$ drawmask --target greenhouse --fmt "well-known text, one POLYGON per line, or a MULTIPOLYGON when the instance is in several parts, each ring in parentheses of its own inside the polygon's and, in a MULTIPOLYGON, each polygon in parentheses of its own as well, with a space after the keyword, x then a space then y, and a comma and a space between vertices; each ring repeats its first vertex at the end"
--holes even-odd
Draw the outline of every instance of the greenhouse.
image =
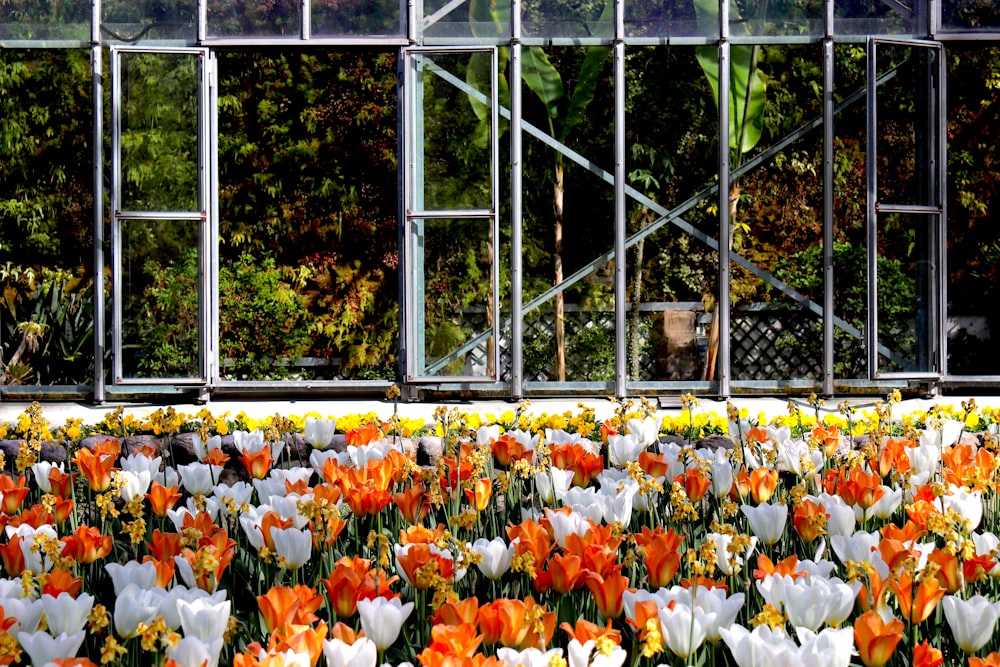
POLYGON ((1000 194, 1000 9, 986 0, 757 0, 664 2, 612 0, 196 0, 7 0, 0 10, 0 397, 20 399, 257 396, 380 396, 397 384, 405 400, 518 399, 535 396, 619 396, 935 392, 953 387, 1000 388, 1000 356, 990 352, 998 320, 1000 240, 992 199, 1000 194))

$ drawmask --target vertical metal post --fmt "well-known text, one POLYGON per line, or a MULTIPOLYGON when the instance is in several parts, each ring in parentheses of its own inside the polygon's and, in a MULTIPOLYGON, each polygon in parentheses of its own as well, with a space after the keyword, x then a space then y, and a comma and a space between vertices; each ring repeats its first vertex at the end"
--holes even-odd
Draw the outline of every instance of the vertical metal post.
POLYGON ((523 210, 522 188, 523 166, 522 134, 521 130, 522 108, 521 63, 521 0, 511 0, 511 40, 509 73, 511 162, 510 166, 511 210, 511 399, 520 400, 524 394, 523 381, 523 247, 522 243, 523 210))
MULTIPOLYGON (((626 292, 627 276, 625 187, 626 183, 625 158, 625 58, 624 29, 624 8, 622 0, 614 0, 614 79, 615 101, 614 142, 615 170, 614 175, 615 221, 615 280, 614 293, 615 337, 615 395, 620 398, 627 396, 627 357, 626 292)), ((633 307, 640 307, 637 302, 633 307)))
POLYGON ((311 4, 310 0, 301 0, 300 13, 301 11, 301 40, 307 40, 311 39, 311 4))
POLYGON ((719 62, 719 146, 719 248, 718 325, 719 331, 716 370, 718 381, 718 393, 720 397, 727 397, 731 394, 730 331, 730 246, 729 242, 731 231, 730 208, 730 112, 730 92, 731 66, 729 32, 729 0, 719 0, 720 39, 718 48, 719 62))
POLYGON ((407 57, 405 49, 400 49, 397 62, 397 153, 399 157, 397 164, 397 217, 399 221, 397 236, 397 251, 399 258, 397 271, 398 295, 398 315, 397 320, 399 348, 397 371, 400 381, 401 399, 407 401, 411 399, 409 386, 405 382, 408 372, 410 342, 406 328, 407 316, 406 276, 408 271, 407 228, 408 223, 406 202, 408 151, 406 143, 405 120, 407 112, 406 96, 408 92, 407 79, 407 57))
POLYGON ((219 79, 218 62, 213 51, 206 53, 206 63, 209 68, 208 125, 205 130, 208 134, 208 190, 207 194, 209 222, 208 227, 209 238, 207 246, 209 251, 208 264, 209 273, 208 318, 208 371, 207 375, 209 386, 221 379, 220 340, 220 305, 218 282, 220 272, 219 241, 218 134, 218 101, 219 79))
POLYGON ((422 38, 422 30, 419 30, 419 24, 422 20, 422 1, 419 12, 417 6, 418 0, 406 0, 406 19, 407 23, 406 30, 407 38, 411 44, 417 44, 422 38))
POLYGON ((197 39, 199 44, 205 41, 208 37, 207 20, 207 0, 198 0, 197 9, 198 9, 197 32, 197 39))
POLYGON ((91 61, 93 122, 92 149, 93 171, 94 276, 93 298, 94 306, 94 378, 93 401, 100 404, 105 400, 104 363, 105 353, 104 258, 104 215, 103 158, 103 72, 102 53, 100 41, 100 21, 101 9, 100 0, 92 0, 91 61))
POLYGON ((877 69, 877 44, 870 36, 867 42, 867 70, 866 129, 867 133, 866 160, 866 205, 868 296, 867 328, 865 339, 867 350, 870 380, 878 378, 877 321, 877 258, 878 254, 877 235, 878 222, 877 215, 877 134, 877 97, 876 93, 877 69))
POLYGON ((834 394, 835 367, 834 344, 834 286, 834 144, 835 140, 834 123, 834 61, 834 0, 825 0, 825 36, 823 42, 823 218, 823 244, 822 248, 824 285, 823 316, 823 370, 822 393, 828 397, 834 394))
POLYGON ((937 314, 938 320, 936 329, 939 343, 938 370, 943 375, 947 376, 947 345, 948 339, 946 331, 947 321, 948 287, 947 252, 947 198, 947 103, 947 61, 945 55, 945 48, 943 44, 937 51, 937 83, 936 96, 934 100, 937 118, 935 139, 938 164, 937 169, 937 203, 940 208, 936 254, 938 264, 937 287, 939 298, 937 314))

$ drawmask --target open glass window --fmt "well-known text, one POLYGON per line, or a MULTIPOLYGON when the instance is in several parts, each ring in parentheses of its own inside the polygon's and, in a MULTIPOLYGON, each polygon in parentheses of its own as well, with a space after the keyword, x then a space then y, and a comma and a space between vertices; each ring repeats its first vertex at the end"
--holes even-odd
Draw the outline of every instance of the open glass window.
POLYGON ((112 149, 111 236, 113 260, 113 343, 114 383, 202 383, 207 380, 209 272, 207 268, 210 215, 208 135, 209 119, 209 52, 204 49, 111 48, 112 69, 112 149))
POLYGON ((871 378, 930 379, 940 377, 943 369, 943 258, 945 223, 945 67, 943 46, 935 42, 870 39, 868 43, 868 211, 867 215, 869 308, 867 339, 871 378))
POLYGON ((405 121, 404 225, 405 299, 404 312, 406 373, 408 381, 496 381, 498 376, 498 154, 497 51, 493 48, 437 50, 411 49, 404 51, 405 121))

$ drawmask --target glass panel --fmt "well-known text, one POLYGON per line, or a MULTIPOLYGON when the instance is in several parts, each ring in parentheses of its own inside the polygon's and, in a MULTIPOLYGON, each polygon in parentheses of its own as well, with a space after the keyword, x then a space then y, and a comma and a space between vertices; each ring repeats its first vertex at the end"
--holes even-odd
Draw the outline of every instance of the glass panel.
MULTIPOLYGON (((629 185, 656 202, 662 209, 671 210, 712 184, 717 176, 717 155, 718 117, 707 78, 697 63, 695 48, 663 47, 629 48, 626 73, 626 106, 629 185), (663 77, 664 71, 676 72, 677 76, 663 77), (685 104, 684 100, 698 100, 697 104, 685 104)), ((705 370, 708 334, 712 313, 704 308, 717 292, 718 254, 706 242, 675 225, 667 224, 628 250, 628 377, 631 382, 658 381, 701 381, 705 370)), ((716 239, 719 221, 713 210, 719 197, 711 193, 680 216, 682 221, 695 227, 705 237, 716 239)), ((630 236, 659 223, 662 213, 630 199, 626 222, 630 236)))
POLYGON ((413 287, 417 314, 418 353, 423 362, 416 372, 421 376, 459 376, 488 378, 496 376, 493 359, 496 340, 492 333, 494 325, 492 313, 493 301, 492 281, 494 242, 491 219, 422 219, 410 221, 409 233, 412 243, 420 245, 423 261, 413 287))
POLYGON ((413 210, 489 210, 493 207, 490 102, 492 58, 488 52, 413 54, 411 64, 415 71, 418 102, 413 135, 423 142, 413 159, 416 163, 413 177, 411 206, 413 210))
POLYGON ((284 38, 297 39, 301 37, 301 3, 297 0, 271 0, 267 2, 257 2, 253 0, 207 0, 207 30, 210 37, 237 37, 284 38))
POLYGON ((855 101, 837 114, 834 123, 834 217, 835 237, 834 260, 834 314, 849 324, 854 331, 846 331, 838 326, 834 330, 834 369, 836 379, 867 379, 869 372, 863 333, 867 319, 867 232, 865 227, 867 182, 866 169, 867 108, 866 99, 866 56, 863 48, 852 45, 837 45, 835 49, 835 80, 844 97, 852 96, 855 101))
POLYGON ((938 325, 934 312, 936 275, 932 257, 937 216, 909 214, 888 214, 878 216, 877 249, 878 342, 879 346, 878 373, 908 372, 926 372, 937 370, 932 362, 936 352, 932 333, 938 325))
POLYGON ((510 1, 484 2, 477 0, 465 0, 461 2, 450 0, 429 0, 423 4, 423 18, 421 28, 425 43, 433 43, 435 38, 471 40, 470 43, 483 43, 492 44, 509 39, 511 30, 510 1))
POLYGON ((558 0, 524 0, 522 7, 522 29, 525 37, 576 38, 599 38, 610 39, 613 35, 613 0, 599 0, 583 3, 569 3, 558 0))
POLYGON ((877 113, 878 199, 880 203, 933 204, 933 170, 925 167, 932 157, 927 151, 929 125, 935 121, 934 105, 928 102, 926 90, 927 67, 937 68, 927 60, 937 58, 937 51, 926 48, 910 48, 880 44, 877 47, 877 70, 880 77, 891 77, 877 88, 877 113))
POLYGON ((1000 231, 996 223, 995 213, 1000 203, 1000 189, 994 168, 983 168, 994 163, 1000 143, 996 133, 1000 127, 996 122, 982 122, 982 113, 996 107, 1000 91, 983 88, 983 75, 1000 56, 1000 47, 979 42, 973 44, 948 46, 948 79, 963 84, 949 86, 949 186, 947 210, 948 218, 948 311, 947 329, 948 375, 1000 375, 1000 355, 995 355, 996 337, 1000 337, 1000 311, 996 308, 1000 295, 1000 231))
POLYGON ((303 379, 336 380, 396 379, 399 339, 397 188, 396 184, 396 52, 352 49, 314 51, 228 51, 219 53, 220 287, 220 336, 221 378, 227 380, 303 379))
POLYGON ((836 0, 835 5, 834 31, 836 35, 864 35, 868 34, 889 35, 916 35, 917 25, 914 9, 916 0, 896 0, 880 2, 870 2, 866 0, 836 0))
POLYGON ((654 37, 661 38, 687 36, 717 36, 719 32, 718 21, 713 25, 711 21, 700 21, 695 12, 695 4, 686 2, 682 3, 666 2, 662 0, 633 0, 625 3, 624 10, 624 29, 627 37, 654 37))
POLYGON ((991 31, 1000 29, 1000 7, 994 2, 978 0, 943 0, 941 5, 942 19, 942 25, 946 30, 965 31, 991 31))
POLYGON ((734 38, 741 36, 759 36, 820 35, 824 34, 823 16, 823 2, 818 0, 741 0, 734 3, 730 11, 730 21, 731 33, 734 38))
POLYGON ((102 16, 101 39, 106 43, 125 43, 132 44, 156 41, 161 43, 165 40, 180 41, 186 44, 193 44, 197 35, 197 3, 193 0, 151 0, 147 2, 136 2, 132 0, 102 0, 101 5, 102 16))
POLYGON ((161 53, 121 52, 121 192, 119 205, 123 211, 199 211, 202 207, 199 195, 199 94, 202 76, 200 53, 161 53))
POLYGON ((311 7, 311 28, 313 37, 366 36, 390 36, 401 37, 406 35, 406 3, 399 0, 378 0, 373 2, 366 0, 313 0, 311 7))
POLYGON ((121 220, 122 312, 122 372, 124 378, 195 378, 201 376, 200 348, 202 281, 199 252, 201 222, 197 220, 142 221, 121 220))
POLYGON ((93 215, 91 142, 92 127, 80 119, 92 115, 91 85, 88 76, 89 50, 27 51, 0 49, 0 71, 4 71, 4 94, 0 96, 0 206, 0 361, 11 368, 0 367, 0 384, 89 384, 93 382, 93 215))
POLYGON ((7 0, 0 4, 0 40, 39 41, 67 40, 80 41, 90 41, 91 8, 90 3, 79 0, 58 0, 42 3, 25 0, 7 0))

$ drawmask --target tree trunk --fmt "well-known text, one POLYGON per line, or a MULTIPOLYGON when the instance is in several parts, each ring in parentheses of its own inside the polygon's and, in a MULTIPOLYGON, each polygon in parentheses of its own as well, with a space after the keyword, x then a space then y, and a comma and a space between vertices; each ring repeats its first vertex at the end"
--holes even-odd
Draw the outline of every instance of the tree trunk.
MULTIPOLYGON (((560 286, 563 280, 562 253, 564 185, 564 169, 561 160, 556 163, 553 195, 554 219, 554 286, 560 286)), ((556 295, 555 310, 556 375, 559 382, 566 382, 564 295, 560 290, 556 295)))

